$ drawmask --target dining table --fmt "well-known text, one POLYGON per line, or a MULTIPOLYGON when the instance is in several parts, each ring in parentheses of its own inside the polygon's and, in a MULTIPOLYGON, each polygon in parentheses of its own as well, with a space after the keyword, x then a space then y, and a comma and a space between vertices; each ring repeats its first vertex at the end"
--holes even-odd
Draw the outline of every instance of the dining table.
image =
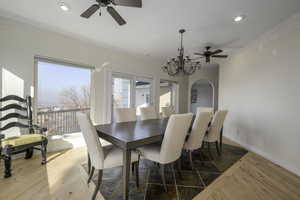
POLYGON ((155 119, 140 121, 125 122, 100 125, 95 126, 99 137, 105 140, 122 149, 123 153, 123 199, 126 200, 128 199, 129 189, 129 181, 131 161, 131 152, 137 148, 145 145, 154 143, 162 141, 165 130, 168 122, 168 118, 163 119, 155 119))
MULTIPOLYGON (((116 123, 105 124, 101 125, 96 125, 95 127, 97 131, 99 137, 122 149, 123 153, 123 199, 126 200, 128 199, 129 189, 129 181, 131 161, 131 152, 138 148, 149 144, 156 143, 162 141, 167 125, 169 117, 162 119, 155 119, 140 121, 141 120, 136 121, 116 123)), ((194 116, 191 125, 191 127, 195 118, 194 116)))

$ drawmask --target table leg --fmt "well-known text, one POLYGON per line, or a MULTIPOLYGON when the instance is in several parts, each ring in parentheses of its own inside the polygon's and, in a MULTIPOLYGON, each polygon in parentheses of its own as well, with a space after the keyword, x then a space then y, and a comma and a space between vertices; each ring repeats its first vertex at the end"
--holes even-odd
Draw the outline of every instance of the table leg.
POLYGON ((123 151, 123 199, 126 200, 128 199, 129 187, 130 168, 131 160, 131 150, 127 150, 129 149, 123 151))
POLYGON ((219 143, 220 147, 220 151, 222 154, 223 148, 223 126, 220 133, 220 145, 219 143))

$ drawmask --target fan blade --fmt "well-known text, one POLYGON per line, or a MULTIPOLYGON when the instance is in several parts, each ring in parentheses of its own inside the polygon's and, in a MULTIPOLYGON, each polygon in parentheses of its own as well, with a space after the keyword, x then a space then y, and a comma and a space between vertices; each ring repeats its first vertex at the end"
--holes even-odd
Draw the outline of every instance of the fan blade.
POLYGON ((214 55, 211 57, 222 58, 227 58, 229 56, 227 55, 214 55))
POLYGON ((136 7, 141 8, 142 6, 142 0, 112 0, 112 3, 115 5, 123 6, 132 7, 136 7))
POLYGON ((219 49, 215 51, 210 54, 213 55, 218 54, 223 52, 223 50, 219 49))
POLYGON ((98 4, 95 4, 90 7, 84 12, 80 15, 80 16, 84 18, 88 18, 96 12, 100 7, 98 4))
POLYGON ((200 53, 194 53, 194 55, 204 56, 204 54, 200 53))
POLYGON ((127 23, 126 22, 120 15, 113 7, 108 6, 107 9, 108 13, 112 16, 119 25, 123 25, 127 23))

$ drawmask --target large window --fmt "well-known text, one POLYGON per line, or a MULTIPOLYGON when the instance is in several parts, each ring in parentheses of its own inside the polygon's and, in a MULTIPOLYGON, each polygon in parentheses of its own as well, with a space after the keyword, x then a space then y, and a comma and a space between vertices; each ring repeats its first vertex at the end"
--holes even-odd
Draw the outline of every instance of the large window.
POLYGON ((115 77, 114 79, 113 77, 113 107, 116 108, 127 108, 131 107, 131 90, 132 92, 131 85, 131 80, 129 79, 119 78, 115 77))
POLYGON ((138 78, 135 82, 135 106, 137 109, 137 115, 140 115, 140 108, 150 106, 152 103, 152 80, 143 78, 138 78))
POLYGON ((114 114, 115 108, 137 108, 137 115, 140 115, 140 111, 139 108, 148 106, 153 104, 153 82, 151 78, 144 77, 125 74, 119 73, 113 73, 112 78, 112 120, 114 121, 115 112, 114 114))
POLYGON ((37 74, 36 87, 37 88, 36 101, 37 120, 40 124, 48 129, 48 134, 53 135, 62 135, 72 133, 81 132, 76 118, 76 112, 83 112, 81 111, 89 112, 90 106, 90 95, 91 73, 91 68, 76 66, 75 65, 45 60, 36 59, 36 70, 37 74))
POLYGON ((178 85, 176 82, 161 80, 160 83, 160 92, 159 105, 160 111, 161 113, 161 108, 164 107, 173 106, 175 110, 176 108, 177 110, 177 95, 178 85))

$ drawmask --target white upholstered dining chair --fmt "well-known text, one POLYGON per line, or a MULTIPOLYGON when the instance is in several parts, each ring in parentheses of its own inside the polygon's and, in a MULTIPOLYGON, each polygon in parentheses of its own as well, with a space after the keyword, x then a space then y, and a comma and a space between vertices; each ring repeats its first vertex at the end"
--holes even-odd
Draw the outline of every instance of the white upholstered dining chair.
MULTIPOLYGON (((91 169, 88 180, 88 185, 92 179, 95 170, 99 171, 98 172, 98 180, 92 198, 92 200, 96 198, 98 192, 102 181, 103 169, 110 168, 118 167, 123 165, 123 155, 122 150, 113 146, 108 146, 103 148, 100 142, 95 128, 92 124, 87 114, 81 113, 77 113, 77 117, 79 125, 84 137, 85 141, 87 145, 87 149, 89 154, 92 168, 91 169)), ((138 187, 138 173, 139 157, 136 152, 132 152, 131 157, 131 162, 135 164, 136 181, 138 187)))
POLYGON ((140 108, 141 116, 141 120, 157 119, 157 114, 154 107, 152 106, 148 106, 150 107, 142 107, 140 108))
POLYGON ((213 116, 213 113, 211 112, 202 112, 199 110, 197 110, 197 113, 190 133, 188 137, 188 139, 185 143, 183 148, 189 152, 189 159, 192 170, 194 167, 192 157, 192 152, 202 147, 203 140, 209 124, 213 116))
POLYGON ((215 143, 218 155, 220 155, 219 142, 221 131, 222 130, 225 119, 228 112, 227 110, 220 110, 215 113, 212 121, 207 133, 204 138, 204 142, 206 142, 210 156, 213 158, 210 148, 210 143, 215 143))
POLYGON ((193 115, 191 113, 187 114, 179 114, 171 115, 168 122, 164 135, 163 139, 162 144, 157 144, 159 143, 147 145, 138 149, 138 150, 143 158, 153 161, 160 164, 160 169, 161 175, 165 190, 167 190, 164 173, 165 165, 174 162, 180 158, 187 133, 189 129, 193 115))
POLYGON ((115 119, 117 123, 124 122, 137 121, 136 110, 135 108, 116 108, 115 111, 116 115, 115 119))
POLYGON ((198 111, 203 112, 212 112, 210 113, 214 114, 214 108, 212 107, 198 107, 197 109, 197 113, 198 111))
POLYGON ((171 115, 176 113, 174 107, 172 106, 169 106, 165 107, 161 107, 162 116, 163 118, 167 118, 171 116, 171 115))

